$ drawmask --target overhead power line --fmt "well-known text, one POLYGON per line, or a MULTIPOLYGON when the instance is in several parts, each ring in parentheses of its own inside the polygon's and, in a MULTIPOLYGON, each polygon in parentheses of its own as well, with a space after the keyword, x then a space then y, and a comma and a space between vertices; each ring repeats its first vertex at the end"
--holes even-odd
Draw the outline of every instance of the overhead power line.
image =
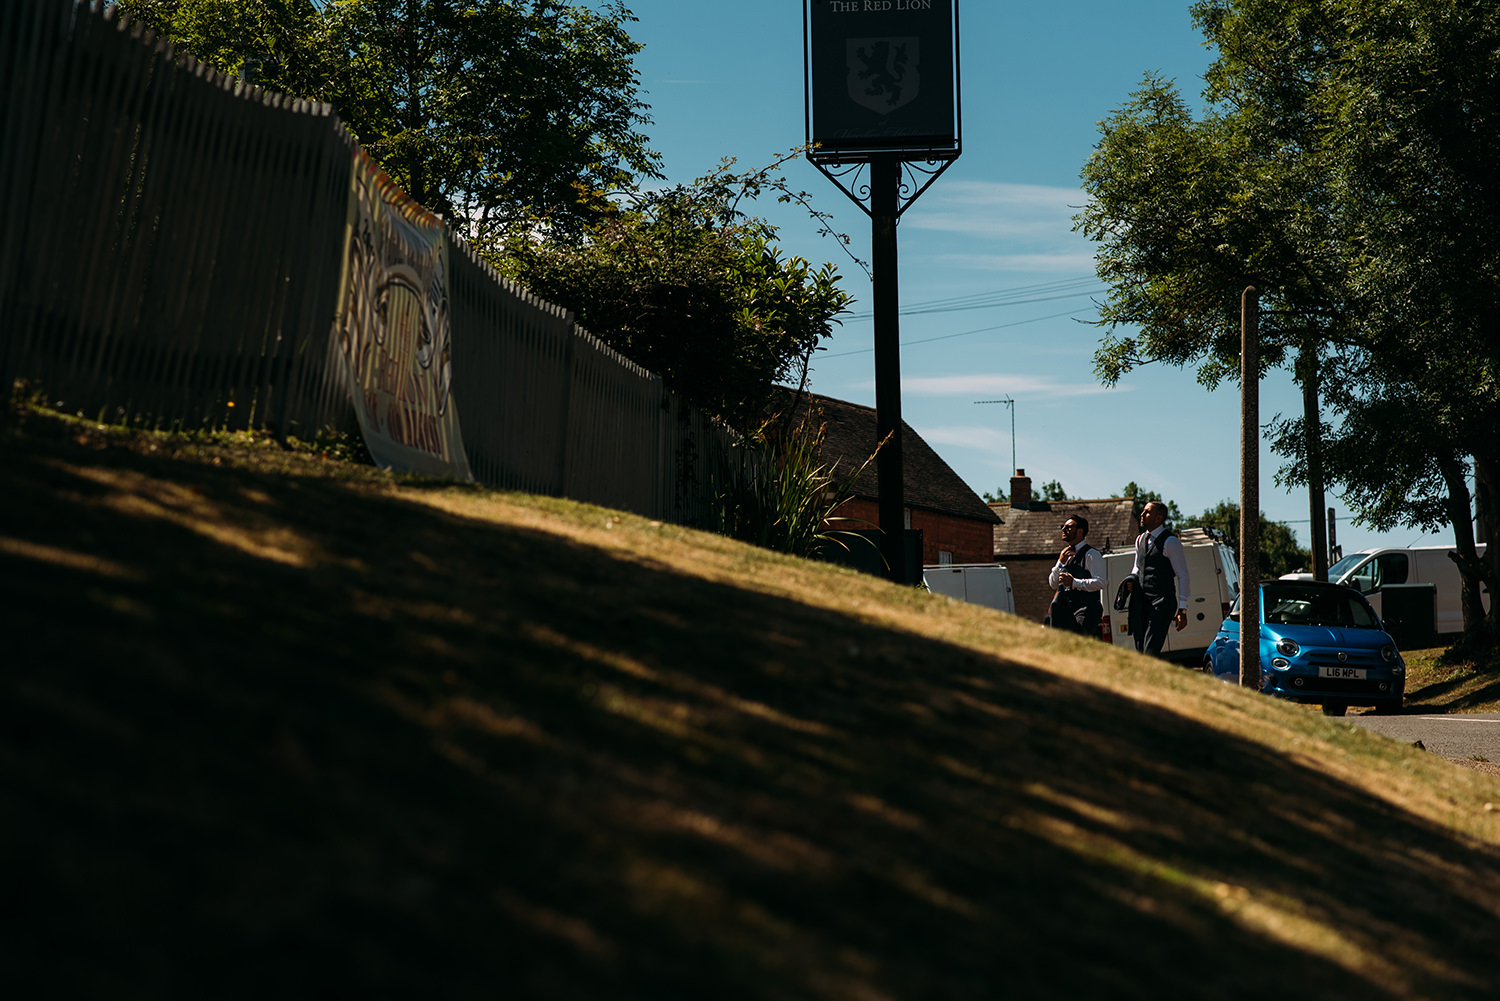
MULTIPOLYGON (((1079 311, 1075 309, 1051 315, 1038 317, 967 331, 933 337, 901 342, 901 348, 1007 328, 1061 317, 1078 315, 1079 311)), ((823 359, 873 352, 872 347, 821 355, 823 359)))
MULTIPOLYGON (((1045 283, 925 301, 908 304, 899 311, 901 315, 918 315, 1001 307, 1100 294, 1108 290, 1091 276, 1066 279, 1045 283)), ((856 312, 849 315, 850 319, 869 319, 873 314, 869 312, 856 312)))

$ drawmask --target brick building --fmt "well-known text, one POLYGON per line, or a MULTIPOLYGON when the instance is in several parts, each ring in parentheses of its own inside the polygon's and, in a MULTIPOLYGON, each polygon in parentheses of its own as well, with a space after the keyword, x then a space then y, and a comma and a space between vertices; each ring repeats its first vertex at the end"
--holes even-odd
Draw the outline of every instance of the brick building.
MULTIPOLYGON (((903 422, 902 448, 906 528, 922 531, 923 564, 993 563, 993 530, 1002 520, 915 431, 903 422)), ((837 461, 839 470, 858 468, 875 450, 878 438, 875 409, 807 392, 803 395, 797 413, 810 406, 824 425, 824 461, 830 463, 837 461)), ((879 522, 877 468, 872 461, 854 482, 854 496, 834 513, 838 516, 858 519, 876 526, 879 522)))
MULTIPOLYGON (((989 505, 1004 520, 992 529, 994 559, 1009 568, 1017 616, 1039 622, 1047 615, 1053 595, 1046 579, 1063 545, 1059 527, 1070 517, 1081 515, 1089 521, 1088 543, 1103 551, 1131 547, 1139 530, 1133 517, 1133 501, 1127 497, 1089 500, 1045 501, 1033 500, 1030 479, 1021 468, 1011 480, 1010 502, 989 505)), ((1105 595, 1106 606, 1112 599, 1113 595, 1105 595)))

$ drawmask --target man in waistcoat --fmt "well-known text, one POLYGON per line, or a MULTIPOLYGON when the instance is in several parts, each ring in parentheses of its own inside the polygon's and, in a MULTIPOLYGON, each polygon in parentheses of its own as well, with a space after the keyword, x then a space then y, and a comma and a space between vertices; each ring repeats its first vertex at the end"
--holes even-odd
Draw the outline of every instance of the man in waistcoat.
POLYGON ((1048 577, 1049 586, 1055 591, 1049 618, 1051 626, 1100 638, 1100 627, 1103 611, 1101 592, 1105 585, 1105 570, 1102 555, 1085 541, 1088 531, 1088 520, 1079 514, 1069 518, 1061 527, 1062 539, 1066 543, 1048 577))
POLYGON ((1164 526, 1168 509, 1161 502, 1151 501, 1144 507, 1140 519, 1141 533, 1136 542, 1135 558, 1132 573, 1140 583, 1130 602, 1130 623, 1137 650, 1155 656, 1159 655, 1167 635, 1168 625, 1174 621, 1178 632, 1186 627, 1188 598, 1191 592, 1185 554, 1180 540, 1164 526))

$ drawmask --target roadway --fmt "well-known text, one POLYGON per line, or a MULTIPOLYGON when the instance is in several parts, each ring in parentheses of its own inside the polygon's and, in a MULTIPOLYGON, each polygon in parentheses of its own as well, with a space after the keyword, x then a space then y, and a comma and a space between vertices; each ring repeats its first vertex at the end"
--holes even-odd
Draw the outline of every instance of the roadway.
POLYGON ((1474 714, 1420 714, 1385 716, 1366 714, 1346 716, 1345 721, 1408 743, 1420 740, 1427 751, 1448 758, 1500 762, 1500 713, 1474 714))

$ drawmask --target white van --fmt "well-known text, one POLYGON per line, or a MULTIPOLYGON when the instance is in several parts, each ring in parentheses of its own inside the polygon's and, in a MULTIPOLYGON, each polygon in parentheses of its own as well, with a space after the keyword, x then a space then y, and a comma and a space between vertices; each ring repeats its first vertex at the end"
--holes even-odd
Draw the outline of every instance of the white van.
MULTIPOLYGON (((1399 596, 1403 602, 1410 600, 1405 593, 1430 584, 1433 598, 1433 625, 1438 639, 1463 632, 1461 597, 1461 576, 1456 565, 1447 555, 1453 547, 1433 546, 1425 547, 1367 549, 1344 557, 1329 568, 1328 579, 1360 590, 1383 621, 1389 616, 1402 616, 1393 604, 1399 596)), ((1309 573, 1283 575, 1283 579, 1312 579, 1309 573)), ((1485 591, 1482 596, 1485 608, 1490 608, 1490 595, 1485 591)), ((1477 545, 1478 554, 1483 556, 1486 546, 1477 545)))
MULTIPOLYGON (((1205 528, 1185 528, 1175 532, 1184 548, 1191 591, 1188 597, 1188 623, 1180 633, 1170 626, 1162 653, 1168 659, 1199 667, 1239 592, 1240 578, 1236 559, 1219 531, 1205 528)), ((1128 547, 1104 553, 1106 587, 1103 593, 1105 616, 1101 627, 1104 639, 1116 645, 1134 649, 1127 611, 1114 612, 1113 601, 1121 583, 1130 573, 1134 563, 1134 541, 1128 547)))
POLYGON ((946 564, 942 565, 924 565, 923 580, 929 592, 1015 614, 1014 598, 1008 568, 998 564, 946 564))

